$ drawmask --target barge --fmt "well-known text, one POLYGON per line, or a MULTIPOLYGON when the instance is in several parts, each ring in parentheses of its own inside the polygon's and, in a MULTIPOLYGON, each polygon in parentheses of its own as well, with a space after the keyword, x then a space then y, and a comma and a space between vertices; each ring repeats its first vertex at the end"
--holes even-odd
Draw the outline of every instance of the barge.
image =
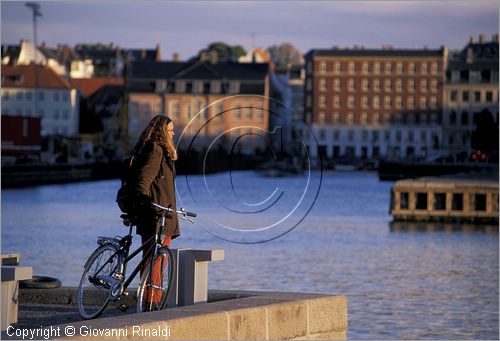
POLYGON ((484 224, 499 225, 499 197, 498 172, 489 172, 487 173, 475 173, 451 175, 447 176, 400 180, 396 181, 391 191, 391 198, 390 211, 395 222, 427 222, 484 224))

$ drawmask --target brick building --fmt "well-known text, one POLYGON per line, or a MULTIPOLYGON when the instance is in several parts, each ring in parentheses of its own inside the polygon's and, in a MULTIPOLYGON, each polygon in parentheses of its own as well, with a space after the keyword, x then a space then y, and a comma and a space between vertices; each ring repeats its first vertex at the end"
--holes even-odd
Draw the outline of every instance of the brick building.
MULTIPOLYGON (((243 63, 225 62, 219 63, 200 60, 193 62, 134 62, 128 65, 126 79, 126 94, 128 101, 128 122, 129 142, 133 144, 150 119, 158 113, 165 113, 175 121, 176 129, 176 139, 181 138, 180 148, 186 147, 196 135, 196 142, 192 147, 206 147, 218 136, 223 133, 226 139, 235 139, 244 135, 238 143, 241 151, 251 153, 257 148, 263 148, 265 141, 260 137, 269 127, 268 101, 269 87, 268 63, 243 63)), ((231 148, 231 144, 227 144, 226 148, 231 148)))
POLYGON ((486 110, 491 114, 498 128, 499 118, 499 107, 498 103, 499 81, 499 46, 498 35, 494 35, 491 41, 486 41, 485 37, 481 35, 477 41, 472 36, 469 42, 461 51, 451 54, 447 74, 447 81, 444 88, 444 110, 443 131, 444 137, 443 141, 444 147, 457 161, 464 161, 470 157, 472 151, 471 142, 472 132, 475 130, 480 113, 486 110))
POLYGON ((416 50, 396 49, 387 47, 380 49, 312 49, 305 55, 306 69, 304 104, 304 120, 310 127, 317 139, 317 143, 306 131, 304 135, 308 142, 311 155, 337 159, 377 158, 381 157, 394 159, 427 157, 439 151, 442 135, 440 124, 442 120, 443 88, 448 52, 446 48, 435 50, 426 49, 416 50))

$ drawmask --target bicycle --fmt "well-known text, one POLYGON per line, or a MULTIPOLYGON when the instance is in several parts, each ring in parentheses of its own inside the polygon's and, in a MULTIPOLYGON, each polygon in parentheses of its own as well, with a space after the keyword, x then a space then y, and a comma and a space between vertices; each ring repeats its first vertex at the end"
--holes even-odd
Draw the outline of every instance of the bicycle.
MULTIPOLYGON (((161 244, 160 226, 164 226, 167 215, 175 213, 182 219, 194 223, 189 217, 197 217, 194 213, 188 212, 184 209, 175 210, 154 203, 150 203, 163 212, 157 216, 161 223, 151 238, 131 253, 129 253, 133 238, 132 233, 133 228, 136 224, 136 217, 126 214, 120 215, 125 225, 129 227, 129 233, 123 237, 98 237, 97 244, 99 245, 86 261, 78 290, 78 308, 81 318, 90 319, 100 316, 111 301, 117 301, 123 296, 128 295, 127 288, 138 273, 143 269, 139 286, 137 290, 137 312, 142 312, 161 309, 165 307, 175 274, 174 260, 171 250, 161 244), (131 274, 126 279, 127 263, 145 249, 149 244, 150 246, 146 253, 149 256, 143 257, 131 274), (152 270, 154 266, 160 269, 160 278, 152 278, 152 270), (154 237, 155 242, 150 245, 154 237)), ((124 311, 128 307, 122 307, 124 311)))

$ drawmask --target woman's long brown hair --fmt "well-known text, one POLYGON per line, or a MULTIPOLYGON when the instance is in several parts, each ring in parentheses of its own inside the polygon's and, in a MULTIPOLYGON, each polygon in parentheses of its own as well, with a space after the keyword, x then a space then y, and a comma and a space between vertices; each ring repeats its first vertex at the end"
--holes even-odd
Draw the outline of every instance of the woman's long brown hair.
POLYGON ((167 126, 172 120, 167 116, 159 114, 152 118, 148 125, 144 130, 138 140, 134 148, 134 155, 138 155, 142 150, 147 142, 154 142, 166 147, 170 158, 173 160, 177 160, 177 155, 172 137, 167 134, 167 126))

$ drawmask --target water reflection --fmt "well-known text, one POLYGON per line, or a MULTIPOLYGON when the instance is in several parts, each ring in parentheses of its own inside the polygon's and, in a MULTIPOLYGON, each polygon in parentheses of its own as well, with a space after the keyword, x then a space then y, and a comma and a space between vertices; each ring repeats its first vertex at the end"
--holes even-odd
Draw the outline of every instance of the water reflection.
POLYGON ((494 225, 470 224, 446 223, 424 222, 410 222, 393 221, 389 222, 389 232, 435 232, 458 233, 471 234, 475 233, 498 234, 499 230, 499 227, 494 225))

